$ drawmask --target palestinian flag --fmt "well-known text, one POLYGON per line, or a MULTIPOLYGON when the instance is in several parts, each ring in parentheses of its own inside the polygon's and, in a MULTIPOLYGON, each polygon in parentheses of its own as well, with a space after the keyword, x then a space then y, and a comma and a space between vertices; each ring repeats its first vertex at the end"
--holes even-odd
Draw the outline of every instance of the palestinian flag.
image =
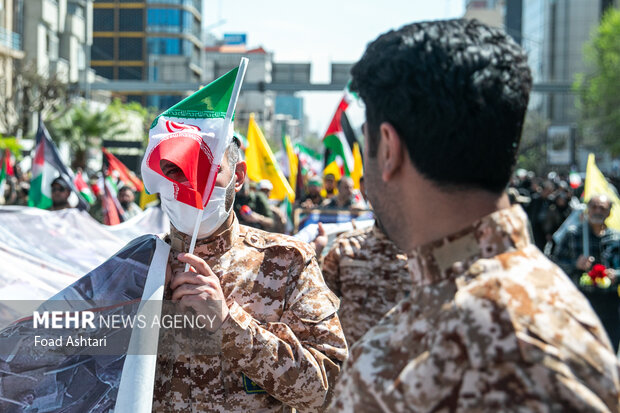
POLYGON ((36 137, 36 141, 35 152, 32 169, 31 188, 30 186, 28 205, 34 207, 45 209, 49 209, 52 205, 51 194, 51 184, 54 179, 61 176, 69 186, 78 199, 77 208, 84 210, 89 210, 88 204, 81 196, 75 185, 72 171, 64 165, 60 158, 58 151, 42 121, 40 119, 36 137))
MULTIPOLYGON (((233 137, 232 118, 226 118, 233 93, 237 79, 239 68, 236 68, 165 111, 155 119, 149 132, 149 141, 141 168, 145 187, 149 193, 160 193, 162 198, 176 200, 192 208, 203 209, 211 195, 217 174, 217 169, 221 162, 226 148, 233 137), (165 175, 162 166, 179 170, 172 178, 165 175)), ((244 72, 240 72, 239 86, 244 72)))
POLYGON ((345 93, 338 106, 323 139, 323 143, 326 149, 325 154, 325 166, 330 165, 339 158, 342 160, 342 164, 344 175, 350 175, 354 167, 354 160, 352 152, 352 144, 347 141, 347 136, 343 127, 343 117, 347 126, 348 124, 345 112, 349 105, 350 101, 349 96, 345 93))
POLYGON ((95 203, 95 197, 89 186, 84 179, 82 171, 78 171, 74 179, 74 183, 81 196, 91 205, 95 203))
POLYGON ((307 175, 310 174, 319 176, 321 174, 323 167, 322 156, 317 152, 297 142, 294 147, 297 154, 303 175, 307 175))
POLYGON ((103 189, 102 200, 102 206, 105 225, 116 225, 123 222, 123 218, 124 210, 117 199, 118 189, 111 176, 107 176, 100 184, 103 189))
POLYGON ((128 186, 134 191, 143 191, 143 185, 142 181, 117 158, 112 154, 105 148, 101 148, 108 166, 108 173, 116 172, 123 183, 128 186))

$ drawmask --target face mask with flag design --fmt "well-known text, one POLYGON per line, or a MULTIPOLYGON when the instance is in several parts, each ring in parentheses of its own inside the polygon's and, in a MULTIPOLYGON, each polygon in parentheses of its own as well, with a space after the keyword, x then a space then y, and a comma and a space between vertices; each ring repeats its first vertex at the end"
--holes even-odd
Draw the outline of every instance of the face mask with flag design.
MULTIPOLYGON (((191 235, 198 216, 203 208, 211 202, 219 204, 225 202, 220 193, 225 188, 217 188, 217 199, 211 199, 218 168, 227 145, 231 142, 233 130, 231 121, 227 126, 225 119, 238 71, 236 68, 162 113, 153 123, 149 132, 149 143, 141 167, 144 184, 149 193, 160 193, 162 207, 168 214, 173 226, 182 232, 191 235)), ((213 221, 211 215, 218 214, 222 207, 210 206, 203 212, 202 221, 213 221)), ((217 229, 207 225, 200 229, 199 236, 207 236, 217 229)), ((218 223, 221 218, 215 219, 218 223)))

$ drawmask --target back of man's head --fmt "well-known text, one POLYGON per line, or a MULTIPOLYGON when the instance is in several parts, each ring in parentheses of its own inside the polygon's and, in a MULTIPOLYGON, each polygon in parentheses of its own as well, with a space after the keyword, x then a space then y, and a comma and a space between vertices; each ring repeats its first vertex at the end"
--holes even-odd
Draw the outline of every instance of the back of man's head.
POLYGON ((369 139, 367 151, 370 157, 376 156, 379 139, 379 126, 384 122, 390 123, 404 142, 414 166, 420 174, 440 187, 448 189, 481 189, 496 193, 502 192, 509 180, 515 161, 532 81, 524 52, 512 39, 500 30, 488 27, 476 21, 450 20, 411 24, 382 35, 369 45, 361 60, 353 66, 351 89, 358 92, 365 104, 369 139))

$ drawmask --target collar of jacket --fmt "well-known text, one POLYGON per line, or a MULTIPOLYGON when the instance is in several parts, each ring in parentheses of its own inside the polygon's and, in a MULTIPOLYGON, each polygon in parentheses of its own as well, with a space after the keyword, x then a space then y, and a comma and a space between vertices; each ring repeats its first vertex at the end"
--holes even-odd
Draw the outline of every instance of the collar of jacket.
MULTIPOLYGON (((197 240, 194 253, 202 258, 212 256, 221 255, 230 250, 239 237, 239 224, 234 212, 230 212, 233 214, 233 220, 230 226, 216 236, 212 236, 197 240)), ((180 232, 175 228, 171 226, 171 230, 169 235, 171 250, 178 252, 188 252, 191 241, 191 236, 180 232)))
POLYGON ((523 248, 531 243, 528 231, 528 223, 526 214, 519 205, 499 210, 473 223, 467 227, 446 237, 415 248, 407 254, 408 258, 409 271, 415 286, 434 284, 467 271, 474 262, 481 258, 485 259, 492 258, 505 252, 523 248))

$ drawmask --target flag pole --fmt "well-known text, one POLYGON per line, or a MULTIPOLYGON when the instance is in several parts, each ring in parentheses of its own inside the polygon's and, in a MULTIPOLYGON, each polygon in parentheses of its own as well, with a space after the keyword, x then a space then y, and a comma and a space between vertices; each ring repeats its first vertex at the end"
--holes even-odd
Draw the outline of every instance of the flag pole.
MULTIPOLYGON (((248 58, 242 57, 240 63, 225 118, 220 131, 220 136, 227 137, 229 129, 231 125, 233 116, 247 67, 248 62, 248 58)), ((206 194, 210 194, 214 185, 215 179, 211 179, 217 172, 219 165, 213 162, 210 169, 205 189, 202 195, 203 201, 203 207, 198 213, 189 248, 188 253, 193 254, 200 225, 202 219, 204 208, 204 199, 206 194)), ((214 153, 219 154, 225 148, 228 143, 228 139, 218 139, 214 153)), ((190 264, 186 263, 184 272, 189 271, 190 264)))
POLYGON ((587 210, 584 210, 583 214, 582 235, 583 251, 583 255, 588 259, 590 255, 589 240, 589 226, 587 210))

